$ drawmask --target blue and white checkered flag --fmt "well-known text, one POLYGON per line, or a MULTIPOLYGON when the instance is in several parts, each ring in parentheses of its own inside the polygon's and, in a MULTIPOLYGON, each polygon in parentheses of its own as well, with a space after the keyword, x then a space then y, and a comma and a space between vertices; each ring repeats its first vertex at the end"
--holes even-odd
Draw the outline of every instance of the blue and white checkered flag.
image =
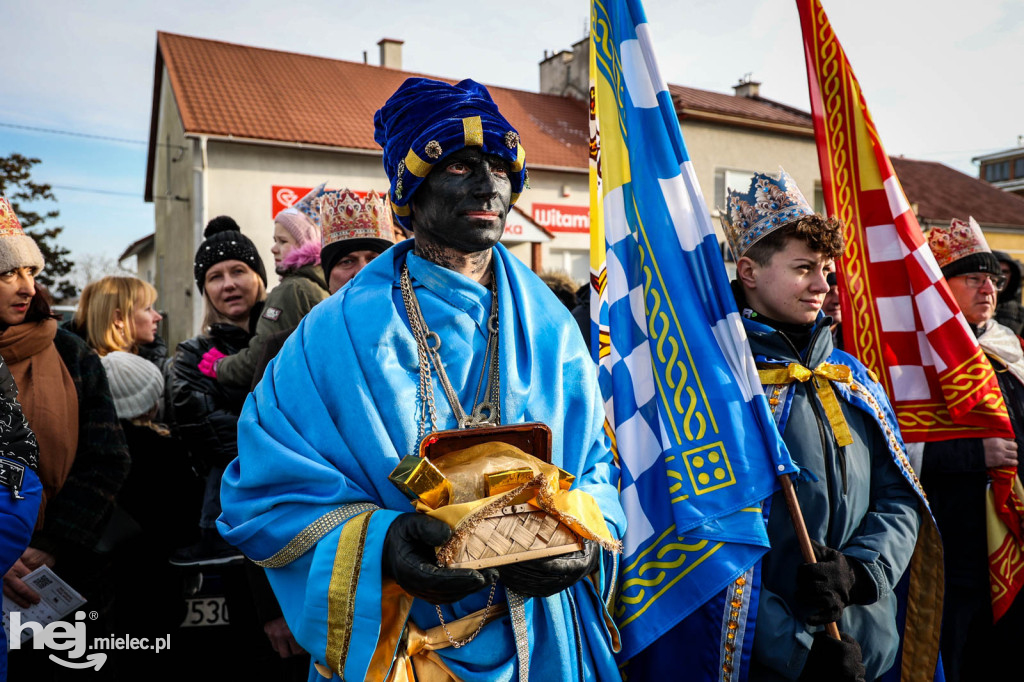
POLYGON ((610 434, 622 472, 621 497, 628 519, 620 587, 613 614, 622 634, 623 657, 631 659, 712 599, 720 601, 721 651, 707 652, 715 663, 737 668, 744 647, 743 630, 757 581, 753 568, 768 546, 762 503, 776 488, 776 475, 796 471, 776 430, 729 285, 714 229, 685 147, 675 109, 654 58, 649 29, 639 0, 593 0, 591 28, 591 236, 593 333, 610 434))

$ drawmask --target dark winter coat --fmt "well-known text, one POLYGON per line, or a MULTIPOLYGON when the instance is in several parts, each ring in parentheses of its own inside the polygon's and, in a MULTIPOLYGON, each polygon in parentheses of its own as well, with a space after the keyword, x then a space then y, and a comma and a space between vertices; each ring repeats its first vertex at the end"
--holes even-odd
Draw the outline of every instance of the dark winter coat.
POLYGON ((72 332, 58 328, 54 344, 76 387, 79 407, 79 430, 75 460, 59 494, 47 503, 43 527, 36 530, 30 545, 57 555, 68 548, 92 550, 103 531, 117 493, 130 471, 130 456, 112 400, 106 373, 97 354, 72 332))
MULTIPOLYGON (((942 632, 942 655, 947 680, 1014 679, 1019 671, 1015 658, 993 655, 1009 646, 1016 646, 1024 629, 1024 606, 1021 595, 1016 596, 1013 604, 997 623, 993 625, 991 604, 988 598, 991 589, 986 514, 986 500, 989 483, 982 438, 962 438, 928 443, 924 447, 921 481, 927 493, 933 514, 943 539, 946 592, 942 632)), ((1024 453, 1024 385, 1009 371, 998 357, 989 354, 1015 435, 1018 453, 1024 453)), ((1016 341, 1009 331, 1003 331, 1013 345, 1016 341)), ((990 320, 988 330, 997 325, 990 320)))
POLYGON ((188 545, 197 540, 194 513, 202 504, 203 484, 187 465, 179 439, 158 432, 149 426, 128 420, 120 420, 132 457, 132 470, 118 496, 118 505, 137 527, 137 534, 120 543, 111 569, 115 577, 116 606, 114 614, 117 632, 128 632, 135 636, 160 636, 174 631, 181 621, 184 604, 181 591, 181 576, 167 561, 174 549, 188 545))
POLYGON ((170 373, 170 386, 175 432, 195 458, 206 467, 227 465, 237 454, 237 421, 248 392, 248 385, 238 389, 203 375, 197 367, 204 354, 213 347, 230 356, 246 347, 251 337, 248 331, 230 324, 213 324, 210 332, 182 342, 178 345, 170 373))
MULTIPOLYGON (((989 575, 985 511, 988 476, 982 438, 962 438, 927 443, 924 450, 921 481, 926 491, 945 546, 946 584, 968 588, 972 587, 987 590, 989 575)), ((1015 434, 1019 453, 1024 453, 1024 386, 1005 370, 999 359, 991 359, 1015 434)))
POLYGON ((1003 251, 993 251, 994 255, 1000 262, 1009 264, 1009 280, 1006 286, 997 296, 997 306, 995 314, 996 321, 1011 329, 1013 333, 1019 336, 1024 328, 1024 307, 1021 303, 1022 288, 1024 288, 1024 277, 1022 277, 1022 264, 1003 251))

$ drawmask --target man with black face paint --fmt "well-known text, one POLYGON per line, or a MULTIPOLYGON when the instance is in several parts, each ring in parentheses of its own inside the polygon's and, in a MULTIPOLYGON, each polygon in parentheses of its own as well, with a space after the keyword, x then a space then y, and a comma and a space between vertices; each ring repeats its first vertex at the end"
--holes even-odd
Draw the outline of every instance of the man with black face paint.
POLYGON ((239 457, 225 473, 220 528, 226 538, 267 570, 290 627, 302 647, 312 653, 317 673, 327 677, 432 680, 620 679, 612 652, 614 627, 606 609, 614 582, 617 547, 626 525, 616 492, 617 475, 603 430, 604 414, 594 367, 571 317, 543 283, 499 244, 508 211, 525 187, 525 153, 517 132, 500 113, 485 88, 470 80, 454 85, 424 79, 408 79, 375 116, 376 138, 383 148, 394 218, 415 235, 375 259, 346 287, 310 313, 273 362, 239 421, 239 457), (582 540, 582 551, 479 570, 439 567, 435 552, 453 533, 446 523, 411 509, 387 477, 403 456, 416 453, 425 434, 480 423, 544 422, 552 430, 552 463, 576 477, 571 487, 592 497, 603 532, 582 540))
POLYGON ((428 175, 413 201, 412 223, 416 240, 415 253, 437 264, 465 275, 485 285, 490 276, 491 249, 502 235, 512 193, 508 162, 497 156, 486 154, 479 149, 467 147, 446 157, 440 166, 428 175))

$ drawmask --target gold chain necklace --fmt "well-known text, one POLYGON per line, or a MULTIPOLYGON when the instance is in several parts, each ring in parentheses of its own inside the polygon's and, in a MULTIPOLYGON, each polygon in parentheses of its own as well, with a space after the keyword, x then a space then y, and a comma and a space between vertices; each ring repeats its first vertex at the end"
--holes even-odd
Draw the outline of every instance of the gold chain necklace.
POLYGON ((426 435, 428 423, 431 431, 437 430, 437 416, 430 373, 436 372, 438 380, 460 428, 500 424, 500 380, 498 324, 498 297, 493 272, 491 285, 492 301, 488 324, 488 336, 484 361, 474 397, 474 409, 467 415, 448 377, 439 353, 442 343, 441 338, 427 327, 416 295, 412 287, 407 265, 403 265, 400 280, 400 288, 413 336, 416 341, 419 366, 419 387, 420 417, 418 427, 418 436, 420 440, 426 435), (486 400, 479 402, 485 380, 487 385, 486 400))
MULTIPOLYGON (((438 380, 461 429, 500 424, 500 387, 498 323, 498 295, 496 287, 496 277, 492 271, 491 287, 492 301, 488 324, 488 336, 484 359, 474 398, 474 409, 470 415, 466 414, 445 370, 439 354, 442 339, 427 327, 417 298, 413 290, 407 264, 402 266, 400 285, 403 301, 417 347, 419 370, 419 388, 420 417, 418 421, 418 441, 423 440, 428 422, 431 431, 437 430, 437 417, 430 370, 437 372, 438 380), (486 400, 479 402, 486 376, 488 387, 486 400)), ((491 587, 486 605, 476 630, 463 640, 456 640, 447 627, 440 605, 434 605, 437 615, 449 642, 455 648, 461 648, 475 639, 483 629, 492 606, 496 587, 496 581, 491 587)))

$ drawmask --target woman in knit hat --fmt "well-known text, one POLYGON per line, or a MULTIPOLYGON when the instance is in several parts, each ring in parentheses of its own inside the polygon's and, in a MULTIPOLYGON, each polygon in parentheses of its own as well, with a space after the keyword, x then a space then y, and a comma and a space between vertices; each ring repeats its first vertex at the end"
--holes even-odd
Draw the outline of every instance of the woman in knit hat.
POLYGON ((129 421, 140 426, 145 426, 164 436, 171 435, 167 428, 153 422, 160 397, 164 389, 164 377, 153 364, 134 354, 124 351, 116 350, 101 354, 101 361, 107 374, 115 409, 119 419, 129 421))
POLYGON ((324 193, 322 183, 293 206, 280 212, 275 220, 273 255, 275 259, 275 270, 283 278, 268 297, 249 344, 231 357, 227 357, 218 348, 212 348, 203 356, 198 364, 199 371, 208 377, 233 388, 248 388, 251 384, 265 346, 272 336, 289 334, 313 306, 327 298, 329 294, 321 263, 321 233, 319 213, 313 208, 313 202, 324 193))
MULTIPOLYGON (((0 349, 19 389, 19 401, 39 444, 39 477, 43 484, 43 499, 30 545, 4 576, 4 594, 23 608, 40 599, 20 578, 46 563, 90 600, 90 608, 104 614, 108 606, 102 570, 93 551, 105 527, 116 494, 128 474, 129 456, 99 357, 77 335, 57 327, 45 289, 36 285, 34 278, 44 266, 42 255, 32 238, 25 234, 8 201, 0 199, 0 349)), ((27 661, 22 676, 14 671, 29 652, 11 657, 11 679, 27 679, 38 674, 27 661)))
POLYGON ((187 548, 171 560, 177 565, 199 565, 209 563, 226 563, 240 559, 240 555, 221 540, 215 529, 214 522, 220 512, 219 494, 220 478, 224 468, 236 455, 236 423, 249 387, 237 388, 220 383, 200 372, 198 367, 203 356, 214 350, 221 357, 232 356, 245 348, 252 337, 265 297, 266 275, 261 259, 253 242, 240 232, 232 219, 222 216, 211 221, 204 233, 206 238, 196 253, 194 270, 196 285, 204 299, 204 333, 178 344, 171 371, 170 389, 176 432, 197 462, 198 468, 208 471, 200 521, 201 539, 199 545, 187 548))
MULTIPOLYGON (((293 205, 280 211, 274 219, 273 247, 271 251, 274 256, 275 268, 279 275, 284 275, 284 271, 294 268, 297 260, 295 257, 289 258, 293 251, 299 250, 311 244, 316 244, 319 248, 321 237, 321 229, 319 215, 315 209, 316 201, 324 192, 325 183, 321 183, 293 205)), ((300 256, 298 260, 313 262, 309 256, 300 256)))

